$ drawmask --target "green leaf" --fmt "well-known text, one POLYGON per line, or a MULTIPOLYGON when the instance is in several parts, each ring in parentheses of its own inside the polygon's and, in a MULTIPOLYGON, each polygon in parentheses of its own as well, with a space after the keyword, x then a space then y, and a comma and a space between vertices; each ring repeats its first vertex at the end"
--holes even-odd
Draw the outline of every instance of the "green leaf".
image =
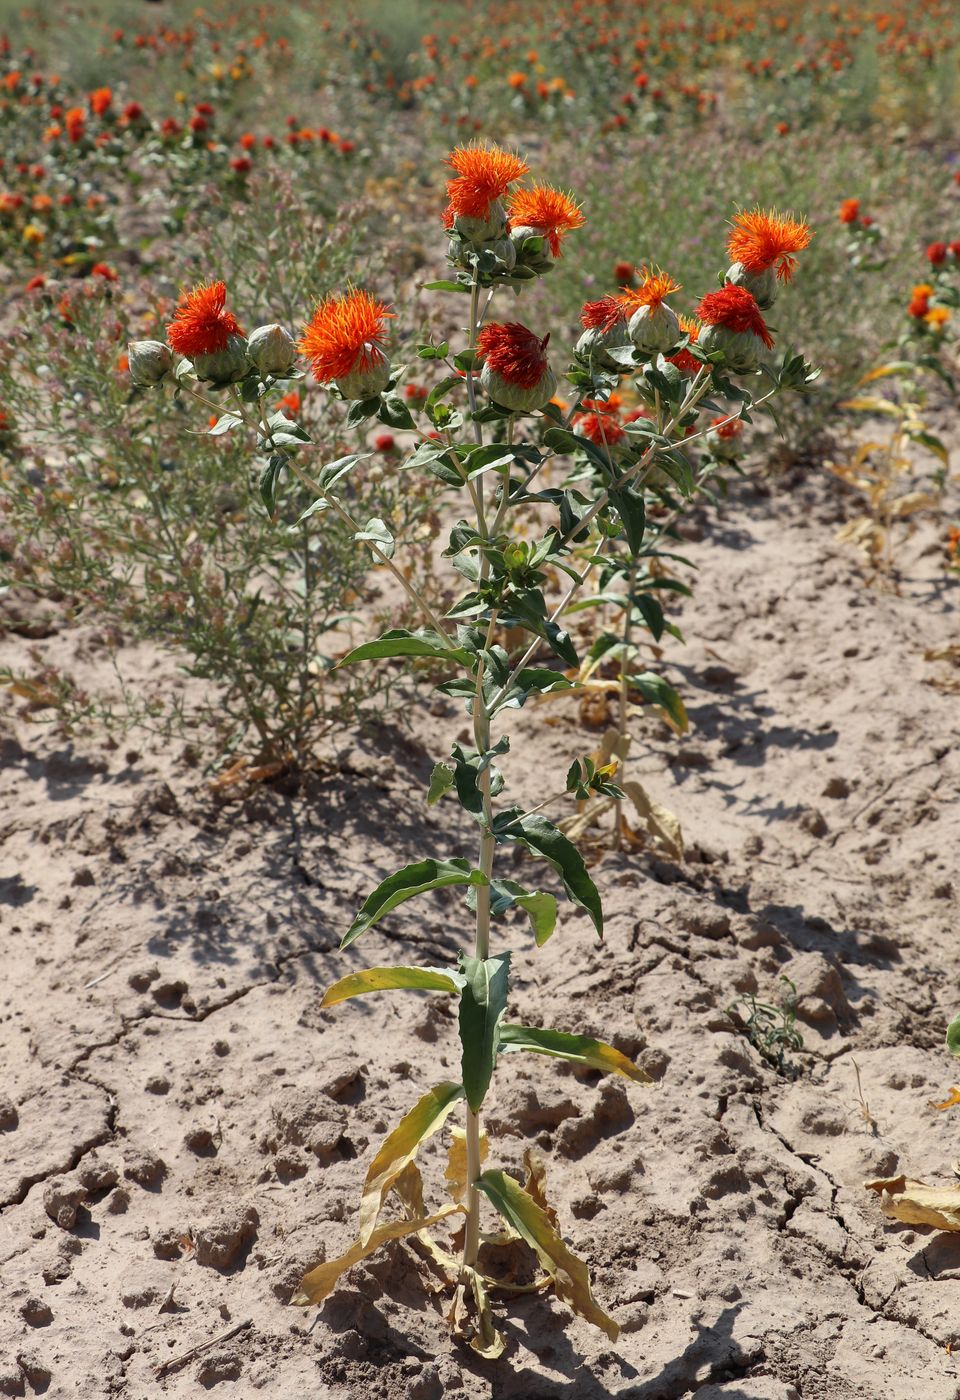
POLYGON ((632 556, 637 556, 642 548, 645 525, 645 509, 643 495, 628 484, 624 488, 611 489, 610 498, 620 515, 623 525, 628 547, 632 556))
POLYGON ((515 841, 546 860, 558 873, 571 900, 588 913, 600 937, 603 937, 603 915, 599 894, 576 847, 548 820, 540 814, 522 816, 494 833, 499 841, 515 841))
POLYGON ((392 534, 383 521, 378 518, 372 518, 353 536, 356 541, 369 541, 375 544, 383 555, 387 558, 392 558, 395 550, 395 540, 392 534))
POLYGON ((648 1074, 612 1046, 588 1036, 569 1034, 555 1030, 504 1024, 501 1028, 500 1047, 505 1050, 526 1051, 561 1058, 605 1073, 610 1072, 618 1073, 638 1083, 649 1084, 653 1082, 648 1074))
POLYGON ((946 1045, 951 1054, 960 1057, 960 1015, 950 1023, 947 1029, 946 1036, 946 1045))
POLYGON ((383 880, 367 898, 341 942, 341 949, 349 946, 371 927, 400 904, 420 893, 456 885, 484 885, 490 882, 480 870, 471 869, 467 860, 455 858, 450 860, 427 859, 407 865, 383 880))
POLYGON ((217 422, 207 430, 207 435, 214 436, 219 436, 224 434, 242 422, 242 417, 235 413, 227 412, 219 418, 217 422))
POLYGON ((436 281, 425 282, 421 284, 422 289, 440 291, 469 293, 470 289, 469 285, 463 285, 458 282, 446 280, 434 280, 436 281))
POLYGON ((464 1096, 464 1085, 445 1081, 427 1092, 405 1116, 384 1141, 368 1170, 361 1198, 359 1214, 359 1243, 365 1246, 373 1235, 384 1199, 403 1169, 414 1159, 421 1143, 440 1128, 454 1107, 464 1096))
POLYGON ((377 413, 378 419, 387 426, 398 429, 412 429, 416 426, 413 418, 403 398, 393 390, 382 395, 377 413))
POLYGON ((378 639, 355 648, 339 661, 338 665, 342 666, 366 660, 400 657, 431 657, 454 661, 466 666, 472 666, 474 658, 469 652, 455 646, 447 639, 429 629, 423 629, 413 632, 403 629, 391 629, 378 639))
POLYGON ((354 997, 384 990, 407 989, 445 991, 451 993, 459 991, 463 983, 463 977, 459 972, 439 969, 407 967, 376 967, 352 973, 340 979, 328 988, 321 1002, 321 1008, 329 1007, 354 997))
POLYGON ((281 454, 273 454, 270 458, 259 479, 258 488, 261 499, 269 515, 274 516, 276 505, 276 490, 280 473, 286 464, 286 458, 281 454))
POLYGON ((567 1248, 544 1209, 511 1177, 500 1171, 488 1170, 479 1177, 474 1185, 486 1195, 503 1219, 529 1244, 553 1279, 557 1295, 577 1313, 602 1331, 614 1342, 619 1336, 619 1327, 596 1303, 592 1296, 586 1264, 567 1248))
POLYGON ((630 687, 637 690, 652 704, 664 710, 679 732, 685 734, 690 724, 682 699, 675 689, 655 673, 647 671, 642 673, 629 675, 627 679, 630 687))
POLYGON ((558 910, 557 899, 551 894, 539 891, 530 892, 514 881, 508 880, 492 881, 491 898, 491 912, 497 915, 514 906, 521 908, 528 916, 537 946, 543 946, 555 930, 558 910))
POLYGON ((509 982, 509 952, 485 959, 461 955, 461 966, 465 981, 461 993, 459 1023, 462 1057, 463 1083, 467 1101, 472 1111, 479 1111, 491 1079, 498 1053, 500 1024, 506 1008, 509 982))
POLYGON ((454 782, 454 771, 446 764, 438 761, 433 768, 427 798, 428 805, 432 806, 442 798, 451 788, 454 782))

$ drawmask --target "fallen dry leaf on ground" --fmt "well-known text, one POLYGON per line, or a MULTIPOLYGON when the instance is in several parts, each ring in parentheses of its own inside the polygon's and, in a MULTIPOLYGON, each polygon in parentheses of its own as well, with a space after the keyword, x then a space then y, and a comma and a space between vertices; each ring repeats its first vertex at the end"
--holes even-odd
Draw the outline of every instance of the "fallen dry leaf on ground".
POLYGON ((878 1192, 881 1198, 881 1210, 888 1217, 910 1225, 922 1225, 946 1231, 960 1231, 960 1185, 935 1187, 901 1176, 864 1182, 864 1188, 878 1192))

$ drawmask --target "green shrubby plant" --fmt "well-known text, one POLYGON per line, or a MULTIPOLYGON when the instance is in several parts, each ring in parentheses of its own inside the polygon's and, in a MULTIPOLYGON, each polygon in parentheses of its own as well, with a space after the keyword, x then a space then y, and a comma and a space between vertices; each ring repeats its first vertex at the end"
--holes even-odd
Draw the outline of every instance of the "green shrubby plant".
MULTIPOLYGON (((310 501, 302 487, 287 491, 272 516, 251 497, 245 482, 247 459, 236 439, 215 428, 185 432, 186 414, 158 414, 156 401, 132 386, 119 352, 134 319, 114 283, 103 283, 55 300, 40 293, 34 309, 7 338, 0 374, 0 402, 15 405, 0 445, 0 584, 58 600, 72 619, 106 629, 116 638, 144 638, 174 649, 186 674, 208 684, 190 687, 190 698, 123 685, 123 694, 91 694, 61 666, 5 677, 29 696, 31 682, 43 703, 34 708, 68 725, 92 713, 105 723, 147 722, 162 731, 208 729, 198 746, 212 761, 223 752, 251 750, 266 760, 307 764, 324 737, 355 721, 362 702, 383 702, 394 675, 332 674, 337 653, 349 645, 359 609, 377 611, 377 590, 347 527, 334 519, 322 533, 297 520, 310 501)), ((413 574, 429 588, 430 542, 436 527, 428 495, 416 479, 384 470, 389 454, 375 451, 364 460, 348 489, 369 499, 393 528, 423 541, 413 574)), ((330 446, 345 432, 343 407, 282 374, 269 380, 283 396, 284 412, 330 446)), ((135 383, 156 382, 173 361, 168 349, 148 340, 131 343, 129 359, 135 383)), ((279 366, 281 348, 269 337, 259 358, 279 366)))

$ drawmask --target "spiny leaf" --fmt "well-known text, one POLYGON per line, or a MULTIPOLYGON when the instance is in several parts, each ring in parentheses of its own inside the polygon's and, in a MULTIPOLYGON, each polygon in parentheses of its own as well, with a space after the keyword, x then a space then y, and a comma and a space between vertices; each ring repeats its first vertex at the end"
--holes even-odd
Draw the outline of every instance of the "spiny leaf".
POLYGON ((455 885, 485 885, 489 881, 481 871, 470 868, 466 860, 459 858, 448 860, 428 859, 410 864, 383 880, 364 902, 340 946, 346 948, 384 916, 403 902, 423 892, 455 885))
POLYGON ((395 967, 376 967, 352 973, 340 979, 328 988, 321 1002, 321 1008, 328 1007, 354 997, 373 992, 396 989, 436 990, 454 993, 462 986, 463 979, 459 971, 399 966, 395 967))
POLYGON ((599 1328, 614 1342, 619 1336, 619 1327, 596 1303, 592 1296, 586 1264, 568 1249, 543 1209, 514 1179, 503 1172, 491 1170, 484 1173, 477 1181, 476 1186, 485 1193, 504 1220, 515 1229, 535 1251, 542 1265, 552 1276, 557 1295, 577 1313, 599 1328))
POLYGON ((618 1073, 638 1083, 649 1084, 653 1082, 648 1074, 615 1048, 594 1038, 547 1029, 509 1024, 503 1024, 499 1033, 502 1050, 527 1051, 560 1058, 605 1072, 618 1073))
POLYGON ((464 1087, 458 1083, 444 1082, 426 1093, 387 1137, 369 1167, 362 1194, 359 1215, 359 1241, 364 1247, 373 1235, 384 1199, 404 1168, 414 1159, 421 1143, 439 1129, 456 1104, 464 1095, 464 1087))

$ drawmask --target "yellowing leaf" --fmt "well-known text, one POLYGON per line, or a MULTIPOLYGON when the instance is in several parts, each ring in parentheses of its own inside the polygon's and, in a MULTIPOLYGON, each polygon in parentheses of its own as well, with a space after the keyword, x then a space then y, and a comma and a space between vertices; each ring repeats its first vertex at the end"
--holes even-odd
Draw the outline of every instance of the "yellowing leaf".
POLYGON ((862 396, 840 403, 839 407, 846 410, 862 412, 872 412, 891 417, 901 417, 901 411, 899 407, 888 400, 875 396, 862 396))
POLYGON ((883 377, 896 376, 904 374, 913 374, 917 373, 917 367, 910 361, 897 361, 879 366, 870 371, 858 381, 858 387, 883 377))
POLYGON ((646 831, 660 848, 667 854, 677 860, 682 859, 684 850, 681 828, 677 817, 650 797, 640 783, 633 780, 621 782, 620 786, 630 799, 642 821, 646 831))
POLYGON ((476 1306, 477 1322, 476 1332, 469 1342, 470 1347, 481 1356, 489 1360, 497 1360, 502 1354, 505 1347, 504 1339, 495 1326, 483 1277, 475 1269, 469 1268, 465 1271, 473 1292, 476 1306))
POLYGON ((432 1215, 415 1219, 403 1219, 386 1222, 375 1229, 364 1244, 358 1241, 342 1255, 319 1265, 304 1276, 297 1292, 290 1301, 296 1306, 320 1305, 332 1292, 343 1273, 373 1253, 389 1240, 402 1238, 436 1225, 462 1208, 448 1203, 432 1215))
POLYGON ((956 1086, 951 1086, 950 1095, 948 1099, 941 1103, 932 1103, 932 1107, 938 1111, 943 1111, 960 1104, 960 1087, 956 1086))
POLYGON ((921 510, 937 507, 938 499, 929 493, 921 491, 913 491, 897 498, 890 509, 890 514, 896 518, 905 518, 921 510))
POLYGON ((321 1007, 328 1007, 353 997, 376 991, 398 989, 437 990, 456 993, 463 981, 458 973, 432 968, 392 967, 375 967, 347 975, 328 988, 321 1002, 321 1007))
MULTIPOLYGON (((424 1205, 422 1177, 418 1168, 414 1162, 409 1162, 393 1185, 393 1191, 402 1203, 407 1217, 411 1219, 425 1218, 427 1213, 424 1205)), ((417 1232, 417 1238, 437 1265, 442 1274, 450 1281, 456 1278, 460 1263, 451 1254, 437 1243, 424 1228, 417 1232)))
POLYGON ((527 1051, 565 1059, 571 1062, 607 1073, 618 1073, 638 1083, 649 1084, 653 1082, 648 1074, 614 1047, 591 1037, 541 1028, 506 1024, 501 1027, 501 1048, 505 1051, 527 1051))
POLYGON ((881 1198, 881 1210, 887 1217, 912 1225, 921 1225, 947 1231, 960 1232, 960 1186, 944 1187, 933 1187, 902 1176, 865 1182, 863 1187, 878 1193, 881 1198))
MULTIPOLYGON (((447 1165, 444 1175, 450 1193, 454 1200, 463 1203, 466 1199, 468 1183, 466 1137, 465 1130, 454 1126, 451 1130, 451 1140, 447 1165)), ((482 1132, 480 1138, 480 1160, 481 1166, 488 1156, 489 1144, 487 1134, 482 1132)))
POLYGON ((543 1267, 552 1276, 557 1294, 574 1311, 599 1328, 614 1342, 619 1335, 619 1326, 596 1304, 591 1292, 586 1264, 569 1250, 540 1205, 511 1177, 500 1171, 487 1171, 475 1183, 488 1197, 501 1216, 515 1229, 536 1253, 543 1267))
POLYGON ((544 1212, 554 1228, 559 1229, 559 1222, 555 1211, 546 1198, 546 1170, 542 1158, 528 1147, 524 1152, 523 1158, 526 1174, 523 1188, 544 1212))
POLYGON ((369 1167, 362 1194, 359 1215, 359 1241, 364 1247, 374 1234, 377 1219, 386 1195, 408 1163, 412 1162, 421 1143, 439 1129, 453 1108, 464 1096, 463 1086, 459 1083, 445 1082, 428 1091, 405 1116, 385 1140, 369 1167))

